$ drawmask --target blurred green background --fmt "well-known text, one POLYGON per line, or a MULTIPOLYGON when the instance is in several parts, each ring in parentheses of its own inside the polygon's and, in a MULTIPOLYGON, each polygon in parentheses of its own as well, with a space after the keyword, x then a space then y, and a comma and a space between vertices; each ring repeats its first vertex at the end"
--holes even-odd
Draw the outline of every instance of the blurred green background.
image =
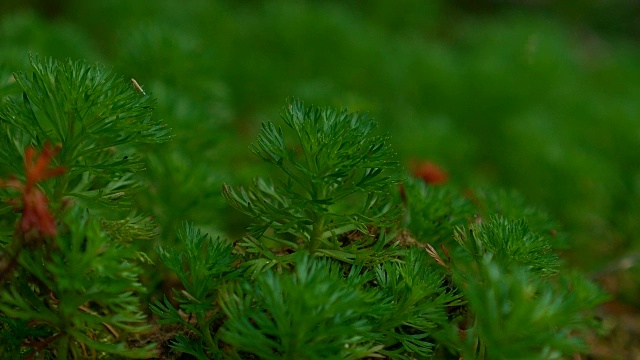
POLYGON ((221 183, 246 184, 251 177, 267 169, 247 151, 263 120, 276 120, 287 96, 299 97, 308 104, 337 106, 370 113, 391 136, 391 142, 407 168, 412 160, 432 160, 450 173, 450 182, 463 188, 482 186, 516 189, 532 203, 549 211, 564 227, 572 246, 562 254, 571 263, 595 275, 603 271, 617 273, 614 290, 624 302, 637 305, 640 214, 640 2, 628 0, 507 1, 435 0, 290 1, 130 0, 3 0, 0 6, 0 65, 3 74, 27 68, 28 53, 104 63, 126 79, 133 78, 158 99, 156 115, 173 127, 175 142, 151 148, 146 176, 152 185, 139 199, 142 208, 156 217, 164 240, 171 241, 176 226, 186 219, 209 231, 233 237, 243 233, 246 219, 226 207, 220 195, 221 183))

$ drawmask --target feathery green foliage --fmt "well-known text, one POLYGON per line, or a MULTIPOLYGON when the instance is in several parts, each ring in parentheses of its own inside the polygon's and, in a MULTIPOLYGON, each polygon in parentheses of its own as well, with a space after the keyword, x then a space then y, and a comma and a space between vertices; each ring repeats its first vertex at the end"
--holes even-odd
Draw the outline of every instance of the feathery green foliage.
POLYGON ((515 264, 525 267, 540 275, 552 275, 557 273, 558 257, 552 251, 551 246, 546 239, 535 233, 531 232, 525 220, 519 220, 515 221, 496 216, 494 216, 487 220, 470 225, 467 230, 457 229, 455 233, 455 239, 462 249, 472 256, 475 262, 479 262, 488 254, 492 255, 494 261, 505 267, 515 264))
MULTIPOLYGON (((336 155, 360 147, 344 145, 348 136, 322 136, 332 128, 359 128, 360 118, 320 108, 305 109, 299 101, 293 101, 283 118, 297 136, 297 142, 290 146, 282 130, 272 123, 264 124, 253 152, 282 171, 287 178, 277 187, 259 178, 249 190, 234 191, 227 185, 222 191, 230 204, 252 217, 249 233, 239 244, 241 278, 214 281, 217 296, 209 299, 209 325, 215 320, 221 321, 212 337, 184 322, 167 300, 161 308, 158 302, 153 310, 167 319, 171 317, 199 335, 196 342, 179 334, 176 348, 198 357, 263 358, 351 358, 378 357, 404 359, 457 356, 480 359, 490 356, 507 359, 517 353, 529 358, 548 357, 582 350, 580 339, 566 336, 583 328, 589 322, 583 313, 605 299, 599 289, 580 283, 582 295, 575 298, 561 288, 566 278, 557 278, 559 262, 551 247, 552 237, 537 235, 523 219, 511 220, 500 215, 531 213, 542 231, 549 225, 542 215, 519 202, 515 195, 505 202, 493 201, 501 195, 478 197, 483 202, 473 203, 450 187, 437 189, 410 179, 405 183, 406 213, 403 230, 398 222, 372 222, 373 216, 350 217, 349 231, 325 231, 327 240, 317 248, 311 247, 314 230, 328 216, 340 221, 342 214, 332 209, 359 209, 358 200, 366 204, 369 196, 352 197, 346 205, 339 202, 341 191, 352 192, 367 176, 368 170, 357 172, 353 166, 360 163, 358 155, 329 157, 323 151, 336 155), (502 326, 527 326, 536 331, 537 341, 527 342, 526 336, 516 332, 507 348, 492 337, 501 338, 502 326), (351 243, 372 239, 374 234, 378 237, 366 247, 352 247, 351 243), (563 318, 553 323, 557 311, 564 311, 563 318), (323 246, 338 245, 335 252, 326 251, 323 246), (477 215, 481 212, 494 214, 485 219, 477 215), (441 245, 442 256, 430 243, 441 245), (340 174, 324 178, 321 174, 340 174), (420 235, 415 239, 409 229, 420 235)), ((392 194, 396 179, 390 175, 368 190, 373 193, 392 194)), ((397 204, 391 195, 380 198, 379 208, 393 209, 397 204)), ((392 152, 386 151, 374 164, 391 162, 392 152)), ((179 274, 179 270, 165 255, 164 261, 179 274)), ((189 289, 191 280, 183 280, 184 288, 189 289)), ((367 138, 360 136, 358 141, 368 145, 367 138)), ((190 262, 193 268, 197 263, 194 256, 190 262)))
POLYGON ((272 270, 261 274, 252 285, 245 283, 223 290, 221 304, 228 318, 223 327, 222 339, 241 351, 252 353, 264 359, 324 359, 333 358, 358 359, 375 354, 378 349, 369 338, 373 323, 368 319, 371 314, 370 309, 380 297, 374 291, 363 289, 361 284, 370 277, 352 271, 345 280, 343 267, 328 260, 314 260, 308 255, 302 256, 298 255, 292 272, 281 276, 272 270))
POLYGON ((42 337, 55 344, 55 353, 58 358, 86 358, 87 351, 107 352, 133 358, 145 358, 153 354, 153 344, 137 349, 128 349, 115 339, 129 332, 147 331, 148 327, 137 296, 144 290, 137 277, 141 270, 137 266, 130 250, 115 243, 104 234, 95 220, 91 220, 86 212, 75 209, 64 215, 64 225, 70 228, 57 236, 55 246, 40 247, 20 252, 18 259, 19 268, 7 287, 3 286, 0 302, 0 311, 14 322, 19 321, 20 328, 13 330, 14 334, 21 333, 25 335, 21 340, 22 347, 2 349, 3 356, 12 357, 35 355, 40 351, 47 352, 45 340, 39 345, 35 339, 42 337), (23 352, 24 342, 33 344, 32 350, 23 352), (40 329, 38 336, 32 331, 34 327, 40 329))
MULTIPOLYGON (((247 358, 284 359, 383 358, 400 360, 462 357, 470 359, 553 358, 584 350, 581 333, 593 325, 589 311, 607 297, 584 277, 565 270, 554 252, 557 226, 543 213, 527 205, 516 195, 493 190, 460 192, 455 186, 436 186, 406 179, 402 192, 397 188, 404 177, 386 136, 377 135, 375 123, 359 113, 305 105, 299 100, 291 100, 281 113, 285 128, 265 122, 251 151, 280 174, 274 181, 258 178, 248 188, 224 186, 221 193, 230 205, 252 218, 245 237, 233 243, 209 236, 192 224, 183 225, 172 242, 157 245, 157 256, 180 284, 149 307, 159 327, 174 326, 173 350, 200 359, 247 358)), ((0 109, 0 165, 3 170, 0 197, 11 204, 2 209, 2 249, 0 256, 0 355, 7 357, 76 358, 118 356, 129 358, 156 357, 159 353, 154 343, 132 345, 132 336, 150 331, 152 322, 142 311, 143 279, 154 285, 155 277, 142 269, 153 255, 143 252, 137 242, 156 238, 155 224, 135 207, 132 195, 145 185, 135 173, 143 169, 142 156, 150 144, 169 140, 168 130, 151 116, 153 100, 136 85, 118 78, 100 66, 31 57, 32 72, 14 74, 22 96, 9 84, 0 109)), ((177 154, 169 152, 147 160, 157 174, 166 174, 154 191, 171 192, 173 184, 212 184, 209 167, 188 168, 177 154)), ((198 200, 192 188, 176 194, 160 194, 160 203, 177 196, 176 206, 186 211, 198 200)))
POLYGON ((18 72, 14 77, 24 93, 21 99, 10 98, 0 113, 3 131, 0 161, 15 173, 20 173, 20 154, 29 143, 41 148, 46 141, 62 145, 58 158, 60 163, 67 167, 67 171, 58 179, 52 194, 53 198, 72 197, 97 205, 122 209, 131 209, 131 193, 140 186, 132 177, 133 172, 140 171, 143 167, 133 145, 166 141, 169 137, 168 129, 151 117, 153 103, 151 99, 135 90, 129 82, 117 77, 102 66, 70 61, 59 62, 50 58, 41 60, 36 56, 31 56, 32 73, 18 72))
POLYGON ((85 358, 97 353, 110 353, 132 358, 146 358, 155 354, 153 343, 137 348, 126 348, 127 333, 143 332, 151 328, 138 298, 145 290, 139 279, 142 269, 138 263, 149 258, 131 245, 136 240, 148 240, 154 237, 153 226, 147 218, 136 214, 124 218, 120 213, 136 211, 128 197, 143 185, 132 177, 132 173, 142 169, 141 162, 135 154, 135 144, 157 142, 168 140, 168 133, 158 121, 151 119, 151 100, 101 66, 72 61, 60 62, 50 58, 43 59, 33 56, 31 60, 32 72, 15 72, 14 77, 23 95, 4 97, 0 112, 0 165, 12 175, 0 181, 3 201, 12 200, 16 215, 5 213, 2 224, 10 239, 0 252, 0 309, 3 321, 2 334, 12 333, 13 341, 0 344, 0 354, 7 358, 32 357, 85 358), (107 212, 109 208, 120 212, 107 212))
POLYGON ((477 210, 470 200, 461 194, 454 188, 448 185, 436 187, 428 185, 417 179, 409 178, 403 183, 408 211, 406 218, 406 226, 416 238, 422 241, 427 241, 434 246, 450 243, 452 233, 454 228, 466 225, 468 220, 475 215, 477 210))
POLYGON ((432 355, 432 348, 434 344, 433 334, 439 330, 448 327, 450 319, 447 313, 447 308, 461 305, 460 297, 454 289, 448 288, 445 282, 445 273, 429 260, 427 253, 420 249, 415 247, 408 250, 402 262, 386 263, 376 268, 376 281, 386 301, 387 308, 381 315, 377 329, 380 333, 379 341, 385 346, 379 352, 393 359, 410 359, 416 356, 428 357, 432 355))
MULTIPOLYGON (((309 103, 369 112, 391 136, 401 164, 430 160, 448 171, 449 184, 404 183, 406 197, 399 199, 393 186, 390 205, 405 204, 405 213, 395 225, 335 235, 340 249, 320 246, 314 257, 330 255, 375 273, 377 265, 402 264, 408 246, 429 254, 430 271, 443 272, 442 285, 468 303, 446 308, 451 327, 434 327, 428 336, 434 358, 458 359, 464 347, 466 358, 473 358, 462 340, 485 303, 466 299, 463 291, 472 279, 481 293, 485 282, 473 275, 483 269, 482 256, 468 254, 453 237, 456 232, 490 245, 491 263, 507 278, 517 271, 525 283, 541 275, 540 261, 521 251, 516 262, 500 244, 518 247, 520 241, 491 232, 471 235, 468 230, 500 218, 513 227, 525 218, 530 239, 553 255, 559 249, 561 261, 550 267, 538 289, 563 287, 571 263, 615 292, 615 305, 638 307, 639 280, 640 149, 637 145, 640 86, 637 3, 620 0, 580 2, 573 0, 559 2, 381 1, 354 2, 297 0, 239 2, 194 0, 187 5, 171 0, 138 1, 110 0, 75 1, 7 0, 0 2, 0 110, 11 101, 23 108, 22 87, 11 74, 20 70, 32 80, 29 52, 61 59, 86 59, 89 68, 98 60, 126 78, 114 81, 131 91, 132 97, 154 107, 153 116, 166 122, 176 137, 162 146, 122 144, 103 153, 114 161, 138 158, 147 170, 126 177, 124 191, 104 187, 126 175, 96 168, 79 178, 71 173, 94 163, 64 164, 59 153, 51 159, 51 169, 63 166, 68 172, 37 183, 60 234, 63 214, 71 205, 89 208, 89 217, 118 245, 130 248, 132 258, 143 262, 140 280, 150 291, 141 301, 167 298, 183 314, 168 287, 184 288, 152 249, 159 243, 167 252, 185 253, 185 243, 176 234, 184 221, 215 237, 241 238, 249 222, 259 223, 234 248, 238 268, 257 278, 265 267, 286 276, 295 266, 292 248, 303 238, 291 233, 277 233, 262 220, 230 210, 219 190, 223 183, 245 185, 258 175, 280 193, 289 175, 245 150, 265 121, 275 115, 285 97, 295 95, 309 103), (147 98, 128 83, 132 76, 143 86, 147 98)), ((22 183, 27 144, 37 151, 61 144, 51 126, 35 140, 20 140, 22 131, 2 120, 0 138, 15 139, 0 143, 2 185, 22 183)), ((0 269, 22 243, 25 253, 42 244, 37 235, 16 243, 16 227, 22 227, 22 193, 17 189, 0 186, 0 269)), ((0 315, 0 344, 13 344, 28 352, 48 337, 51 327, 0 315), (12 341, 11 330, 27 342, 12 341)), ((597 350, 629 358, 638 347, 636 340, 614 335, 597 350)), ((129 348, 153 339, 164 349, 180 324, 173 324, 144 335, 129 335, 129 348)), ((287 150, 302 158, 296 132, 280 122, 287 150)), ((628 331, 609 305, 598 310, 605 324, 618 324, 612 334, 628 331)), ((356 210, 365 194, 353 195, 333 205, 331 211, 356 210)), ((513 338, 498 326, 481 335, 494 347, 494 338, 513 338)), ((395 356, 421 357, 387 341, 381 351, 396 350, 395 356)), ((177 336, 196 346, 202 339, 185 328, 177 336)), ((213 337, 226 318, 222 315, 210 324, 213 337)), ((234 347, 218 341, 224 353, 234 347)), ((574 296, 580 287, 566 284, 574 296)), ((38 356, 57 344, 45 344, 38 356)), ((542 352, 532 350, 527 356, 538 357, 542 352)))
POLYGON ((218 237, 215 241, 190 225, 186 224, 183 230, 178 233, 178 240, 185 245, 183 253, 176 249, 167 250, 162 247, 158 247, 160 258, 178 277, 184 289, 175 292, 173 299, 180 305, 177 310, 165 296, 164 302, 157 301, 151 306, 151 310, 159 317, 158 324, 165 324, 177 323, 186 327, 199 337, 199 341, 191 341, 184 336, 178 337, 172 346, 182 352, 188 353, 199 358, 206 359, 208 354, 217 358, 220 352, 211 334, 210 324, 219 319, 221 314, 217 305, 218 289, 224 280, 229 280, 233 272, 236 255, 232 253, 233 247, 222 242, 218 237), (178 310, 196 318, 196 324, 192 325, 180 314, 178 310))
POLYGON ((492 253, 480 258, 478 271, 465 273, 466 278, 458 280, 463 286, 463 292, 470 308, 475 309, 473 326, 467 332, 467 338, 462 351, 465 358, 480 359, 557 359, 585 350, 585 345, 580 335, 591 322, 582 316, 582 311, 598 304, 607 299, 606 295, 578 276, 562 278, 558 283, 550 283, 549 278, 539 277, 538 273, 522 266, 513 266, 509 268, 492 258, 492 253))
POLYGON ((346 261, 352 261, 359 255, 354 246, 348 250, 337 240, 341 235, 355 231, 362 233, 364 238, 372 236, 368 227, 384 228, 393 225, 399 214, 399 208, 388 201, 392 185, 400 182, 398 163, 394 160, 386 138, 372 134, 376 126, 363 115, 329 108, 305 107, 301 101, 293 100, 284 110, 282 117, 284 122, 293 132, 292 139, 285 140, 283 129, 270 122, 263 124, 256 144, 251 147, 253 153, 280 169, 286 178, 277 183, 259 178, 255 180, 253 186, 247 189, 241 188, 237 191, 225 184, 223 194, 231 205, 253 218, 251 235, 246 238, 244 244, 251 251, 260 251, 260 240, 264 238, 279 243, 285 248, 295 251, 302 249, 327 255, 346 261))

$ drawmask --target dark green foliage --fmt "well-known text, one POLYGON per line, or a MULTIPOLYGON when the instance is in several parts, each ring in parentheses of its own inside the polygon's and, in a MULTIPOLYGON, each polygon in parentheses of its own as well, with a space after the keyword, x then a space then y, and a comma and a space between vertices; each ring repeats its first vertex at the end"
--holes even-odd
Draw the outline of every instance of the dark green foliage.
POLYGON ((478 272, 467 273, 466 278, 458 280, 463 286, 463 292, 470 308, 479 310, 474 313, 474 325, 466 332, 467 340, 462 352, 467 358, 484 359, 553 359, 574 354, 585 349, 585 345, 579 334, 592 324, 582 316, 582 311, 606 300, 606 295, 579 276, 564 278, 559 283, 550 283, 550 279, 538 277, 536 273, 519 266, 507 268, 489 254, 479 260, 478 272))
MULTIPOLYGON (((540 236, 522 220, 510 220, 506 216, 531 216, 540 231, 554 230, 545 215, 528 207, 515 195, 462 196, 452 187, 435 188, 409 179, 404 186, 405 221, 401 224, 402 204, 395 196, 402 176, 386 138, 374 134, 375 124, 361 114, 304 105, 293 99, 282 113, 286 131, 270 122, 264 123, 252 152, 279 170, 284 177, 274 181, 257 178, 251 188, 236 190, 225 184, 223 194, 229 203, 252 218, 248 233, 236 246, 210 237, 188 223, 177 234, 176 243, 156 247, 159 258, 181 282, 170 297, 150 305, 159 325, 180 325, 170 347, 199 359, 240 358, 307 359, 383 357, 393 359, 427 358, 448 353, 475 358, 550 357, 583 349, 579 338, 567 337, 589 325, 587 311, 604 299, 595 287, 579 276, 556 278, 560 264, 551 247, 552 236, 540 236), (523 325, 530 333, 511 330, 523 325), (499 334, 503 328, 510 331, 510 338, 499 334), (555 282, 544 284, 541 274, 555 282)), ((137 145, 168 140, 167 131, 151 117, 150 99, 138 86, 117 79, 100 67, 32 58, 33 75, 15 74, 24 96, 7 97, 0 112, 6 147, 0 154, 1 164, 18 175, 24 158, 24 179, 2 180, 3 197, 21 195, 21 220, 12 225, 8 218, 4 226, 15 228, 0 257, 3 273, 0 298, 2 354, 13 357, 30 356, 83 358, 98 353, 134 358, 155 356, 154 343, 128 348, 120 335, 150 330, 150 325, 139 307, 141 262, 153 263, 146 253, 135 247, 137 240, 152 240, 156 234, 152 221, 121 200, 143 185, 133 173, 142 169, 142 161, 134 156, 137 145), (35 145, 43 148, 44 160, 32 163, 35 145), (49 143, 60 143, 60 154, 49 143)), ((182 185, 207 183, 208 171, 196 168, 192 179, 184 167, 181 174, 166 172, 167 178, 182 185)), ((195 202, 197 197, 182 195, 175 204, 195 202)), ((159 156, 149 162, 160 172, 159 156)), ((178 160, 166 168, 182 165, 178 160)), ((172 191, 165 186, 155 191, 172 191)))
POLYGON ((377 340, 385 346, 379 352, 393 359, 410 359, 416 356, 426 357, 431 355, 434 339, 429 336, 449 325, 450 320, 447 313, 447 308, 461 305, 460 296, 445 284, 445 274, 434 263, 429 261, 428 254, 421 249, 411 248, 401 262, 388 262, 376 268, 376 281, 386 301, 387 307, 382 309, 374 309, 380 312, 376 329, 380 333, 377 340))
POLYGON ((427 241, 434 246, 451 243, 451 235, 455 227, 465 226, 469 220, 477 215, 477 209, 470 200, 466 198, 451 186, 430 186, 417 179, 410 178, 403 183, 408 211, 406 218, 406 226, 419 241, 427 241))
POLYGON ((17 94, 19 91, 18 85, 11 81, 11 74, 10 70, 5 66, 0 65, 0 96, 4 102, 6 95, 17 94))
POLYGON ((29 326, 28 321, 23 319, 13 318, 1 313, 0 318, 0 344, 4 344, 0 348, 0 355, 9 358, 22 358, 31 352, 22 347, 24 341, 31 338, 46 338, 50 336, 51 332, 49 328, 43 325, 35 326, 29 326))
POLYGON ((461 291, 469 312, 465 321, 471 326, 466 329, 461 353, 470 358, 481 359, 552 359, 586 350, 580 334, 594 323, 582 315, 584 311, 607 299, 606 295, 580 275, 558 275, 559 259, 553 252, 548 239, 531 231, 524 220, 511 220, 495 215, 488 219, 475 222, 466 229, 458 228, 455 233, 455 240, 463 251, 457 252, 450 265, 454 282, 461 291))
POLYGON ((154 226, 147 217, 136 214, 131 201, 126 200, 134 190, 141 188, 142 184, 131 176, 133 172, 141 170, 141 162, 134 154, 135 144, 164 141, 169 137, 159 122, 151 119, 151 101, 137 91, 127 82, 116 77, 102 67, 69 60, 63 63, 50 58, 40 59, 34 55, 31 59, 32 73, 14 73, 15 81, 22 91, 22 97, 4 97, 0 112, 1 142, 0 163, 5 174, 0 182, 3 200, 11 202, 20 219, 4 210, 2 225, 8 235, 0 255, 0 311, 3 315, 2 337, 14 334, 19 340, 0 343, 0 354, 9 358, 32 357, 85 358, 97 353, 117 354, 129 358, 145 358, 155 355, 153 343, 130 349, 124 344, 129 334, 150 330, 147 317, 141 310, 139 297, 145 290, 139 279, 141 272, 140 261, 149 261, 148 257, 134 248, 135 240, 151 240, 155 235, 154 226), (108 208, 133 213, 126 218, 108 208))
POLYGON ((33 343, 33 350, 24 352, 24 341, 19 346, 14 342, 0 347, 0 351, 6 358, 17 358, 21 352, 27 354, 33 351, 45 351, 45 339, 40 350, 36 339, 43 337, 51 342, 59 358, 85 358, 88 352, 107 352, 133 358, 145 358, 153 355, 153 345, 137 349, 127 349, 122 342, 113 338, 124 336, 128 332, 138 332, 148 329, 145 317, 141 312, 137 295, 144 290, 137 277, 140 271, 130 250, 112 241, 101 231, 99 225, 81 210, 75 209, 64 215, 64 224, 68 229, 56 237, 56 246, 41 247, 20 252, 17 260, 19 269, 9 283, 3 286, 0 298, 0 310, 7 321, 6 325, 15 336, 22 336, 21 340, 33 343))
POLYGON ((178 277, 184 289, 178 291, 174 289, 173 300, 180 305, 176 309, 165 296, 164 302, 157 301, 151 306, 151 310, 159 317, 158 324, 165 324, 177 323, 183 325, 197 335, 198 339, 193 341, 183 336, 177 337, 175 342, 172 346, 177 350, 191 354, 201 359, 205 359, 209 356, 219 357, 219 350, 211 334, 211 323, 219 319, 221 315, 217 303, 218 289, 224 280, 231 279, 230 275, 233 271, 236 255, 232 254, 233 247, 222 242, 219 238, 215 240, 188 224, 178 233, 178 239, 185 249, 181 252, 177 249, 166 249, 162 247, 158 247, 160 258, 178 277), (180 314, 179 310, 195 318, 197 324, 193 325, 180 314))
POLYGON ((568 239, 567 241, 566 235, 561 226, 545 211, 528 203, 522 195, 513 190, 509 191, 502 189, 487 189, 476 189, 472 194, 472 198, 478 205, 478 211, 480 216, 485 217, 489 217, 494 214, 498 214, 505 218, 516 219, 525 219, 532 231, 545 238, 555 248, 566 248, 568 239))
POLYGON ((213 165, 195 161, 193 157, 181 149, 166 151, 149 153, 146 158, 148 170, 142 173, 151 190, 139 195, 137 199, 141 205, 153 212, 156 222, 161 225, 159 232, 165 245, 174 245, 176 237, 175 229, 180 226, 181 222, 189 220, 201 228, 206 228, 210 232, 220 225, 212 213, 218 213, 226 204, 220 194, 221 176, 213 165))

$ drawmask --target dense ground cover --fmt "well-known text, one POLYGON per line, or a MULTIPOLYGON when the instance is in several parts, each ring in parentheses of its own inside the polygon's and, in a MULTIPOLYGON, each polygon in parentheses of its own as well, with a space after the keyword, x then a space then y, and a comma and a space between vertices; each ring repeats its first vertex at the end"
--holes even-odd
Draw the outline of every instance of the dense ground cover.
MULTIPOLYGON (((136 198, 141 210, 154 216, 162 244, 177 243, 177 230, 185 220, 211 234, 238 239, 249 223, 239 212, 231 212, 219 191, 223 183, 247 184, 254 175, 272 172, 247 150, 263 123, 279 112, 285 98, 295 96, 308 103, 369 112, 390 135, 400 163, 410 169, 413 161, 431 160, 447 170, 449 183, 462 189, 495 188, 515 189, 531 203, 546 209, 561 226, 567 241, 559 250, 565 260, 605 286, 614 294, 616 311, 637 316, 640 197, 640 106, 640 81, 638 33, 630 17, 638 9, 623 2, 601 9, 595 4, 574 11, 572 6, 490 5, 475 8, 461 1, 454 6, 439 2, 408 2, 388 7, 383 1, 359 2, 348 7, 339 2, 222 2, 192 1, 188 7, 173 1, 63 1, 38 4, 9 2, 0 6, 0 71, 5 83, 13 70, 29 70, 28 53, 98 62, 113 68, 116 73, 135 78, 156 100, 154 118, 163 120, 172 130, 173 140, 162 145, 147 145, 146 172, 140 174, 150 185, 136 198)), ((637 323, 623 324, 614 317, 608 323, 609 331, 638 332, 637 323)), ((1 91, 16 92, 15 84, 10 84, 1 91)), ((638 345, 631 342, 619 345, 618 349, 638 345)))

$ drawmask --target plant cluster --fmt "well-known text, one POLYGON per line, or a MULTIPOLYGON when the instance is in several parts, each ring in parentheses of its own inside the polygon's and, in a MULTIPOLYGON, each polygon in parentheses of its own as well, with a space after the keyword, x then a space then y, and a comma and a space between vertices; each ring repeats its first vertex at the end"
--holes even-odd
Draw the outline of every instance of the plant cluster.
POLYGON ((13 75, 19 87, 9 86, 0 108, 0 163, 3 173, 0 197, 7 205, 2 208, 2 247, 0 251, 0 356, 10 358, 158 357, 157 344, 134 345, 130 340, 151 330, 153 322, 174 328, 173 350, 200 359, 351 359, 374 358, 403 359, 557 359, 585 350, 582 333, 594 325, 589 311, 607 297, 588 280, 564 267, 553 249, 563 243, 554 223, 514 194, 491 190, 463 192, 438 180, 438 186, 404 176, 386 137, 377 134, 376 124, 365 115, 289 101, 282 113, 283 127, 269 121, 263 124, 252 152, 276 170, 275 179, 257 178, 247 187, 222 186, 222 195, 232 207, 251 217, 246 235, 236 242, 212 237, 188 222, 177 230, 174 243, 158 243, 154 253, 144 253, 142 243, 156 238, 152 221, 138 212, 132 197, 145 183, 135 174, 142 169, 143 145, 168 141, 168 130, 151 116, 154 102, 140 86, 117 77, 100 66, 31 57, 32 72, 13 75), (177 279, 172 291, 145 307, 146 285, 158 285, 150 281, 150 257, 167 267, 177 279))
POLYGON ((32 71, 14 73, 14 78, 21 92, 15 96, 4 96, 0 113, 0 164, 5 175, 0 183, 0 197, 3 201, 2 218, 3 237, 0 258, 0 318, 0 353, 3 358, 34 358, 38 357, 83 358, 109 353, 135 358, 153 356, 153 345, 132 349, 124 345, 129 333, 139 332, 149 327, 139 297, 145 290, 141 280, 140 254, 130 244, 135 241, 153 239, 154 233, 150 220, 133 213, 132 196, 141 186, 132 175, 141 169, 141 161, 135 150, 136 144, 168 141, 168 131, 150 116, 154 102, 103 67, 74 61, 61 62, 35 57, 31 59, 32 71))

